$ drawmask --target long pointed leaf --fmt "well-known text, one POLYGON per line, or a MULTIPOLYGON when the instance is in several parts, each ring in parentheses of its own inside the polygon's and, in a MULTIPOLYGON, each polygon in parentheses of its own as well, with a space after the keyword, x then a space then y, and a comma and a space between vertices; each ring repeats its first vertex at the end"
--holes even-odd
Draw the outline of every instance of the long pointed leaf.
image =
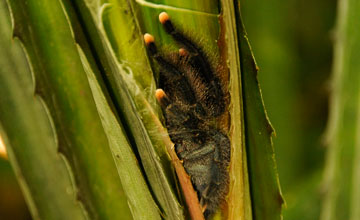
MULTIPOLYGON (((77 19, 81 21, 82 28, 87 31, 89 38, 88 44, 95 51, 94 55, 102 72, 105 83, 108 89, 116 110, 126 131, 131 144, 140 156, 140 161, 144 169, 156 200, 159 203, 164 215, 172 219, 182 219, 182 208, 179 203, 175 193, 175 185, 171 185, 173 174, 165 170, 171 170, 170 162, 164 147, 161 148, 155 145, 149 134, 151 130, 147 128, 143 121, 150 117, 153 117, 150 109, 150 116, 143 116, 148 114, 146 109, 139 108, 138 104, 135 100, 138 96, 132 92, 136 90, 137 85, 132 84, 128 85, 129 81, 127 77, 137 74, 133 70, 131 65, 140 65, 137 63, 130 63, 130 65, 124 60, 117 60, 114 52, 105 34, 102 21, 103 13, 107 13, 106 9, 107 5, 101 5, 99 1, 82 1, 78 0, 73 2, 63 1, 70 16, 71 20, 75 20, 75 12, 78 16, 77 19), (167 166, 162 166, 159 156, 163 156, 168 161, 167 166)), ((135 36, 135 40, 128 46, 133 46, 143 41, 136 41, 137 38, 141 39, 141 35, 138 31, 136 25, 131 28, 122 30, 125 36, 135 36)), ((120 14, 129 20, 130 24, 136 24, 131 15, 131 8, 126 4, 121 4, 128 9, 120 14)), ((78 42, 82 48, 84 42, 78 42)), ((141 43, 140 48, 144 47, 141 43)))
POLYGON ((78 220, 85 219, 79 203, 75 202, 75 194, 72 188, 72 184, 64 162, 56 150, 55 138, 46 112, 40 100, 34 98, 33 91, 33 84, 25 56, 19 42, 11 40, 12 33, 11 28, 10 15, 7 10, 5 1, 0 1, 0 49, 0 95, 0 118, 1 136, 4 140, 9 156, 10 161, 17 177, 29 208, 34 219, 71 219, 78 220))
POLYGON ((251 194, 253 214, 253 219, 267 219, 271 220, 276 219, 282 219, 281 210, 284 201, 281 193, 271 137, 273 132, 273 129, 269 121, 265 110, 257 77, 257 73, 258 69, 255 62, 241 18, 239 1, 236 1, 237 5, 235 6, 236 13, 238 37, 241 60, 241 68, 244 112, 245 116, 245 137, 248 155, 251 194))
POLYGON ((14 19, 14 33, 23 43, 29 59, 36 82, 36 91, 44 100, 48 108, 55 127, 60 151, 66 156, 72 171, 72 176, 76 182, 78 197, 92 219, 127 219, 131 216, 126 199, 123 195, 121 184, 109 148, 93 98, 92 94, 75 45, 69 25, 61 4, 57 1, 40 1, 28 0, 24 1, 9 1, 14 19))
POLYGON ((127 139, 123 128, 117 122, 117 118, 111 110, 107 101, 103 93, 95 75, 92 71, 90 66, 86 59, 86 57, 79 48, 82 61, 85 68, 94 97, 104 129, 109 140, 110 147, 113 153, 114 158, 124 190, 129 202, 130 209, 133 215, 133 219, 161 219, 159 211, 154 201, 141 172, 138 162, 127 139))

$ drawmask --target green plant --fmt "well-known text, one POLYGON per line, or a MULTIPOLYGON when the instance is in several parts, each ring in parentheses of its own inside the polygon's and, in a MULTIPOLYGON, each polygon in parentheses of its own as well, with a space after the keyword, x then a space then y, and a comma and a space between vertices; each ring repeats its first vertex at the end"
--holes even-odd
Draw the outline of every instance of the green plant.
MULTIPOLYGON (((192 30, 197 27, 206 27, 196 30, 196 34, 203 37, 209 50, 221 55, 221 60, 229 69, 229 75, 223 79, 229 85, 230 99, 229 136, 231 140, 232 156, 230 167, 230 192, 227 199, 228 205, 216 214, 215 219, 281 219, 281 208, 283 201, 279 187, 271 139, 272 129, 265 112, 257 79, 257 69, 241 19, 239 1, 216 1, 174 1, 110 0, 106 1, 70 0, 55 1, 37 0, 26 1, 8 1, 13 20, 13 32, 23 45, 30 65, 34 83, 30 79, 27 70, 12 70, 11 63, 25 62, 15 55, 5 65, 10 66, 8 71, 1 71, 2 94, 9 94, 8 98, 1 98, 0 120, 10 158, 20 180, 33 216, 40 219, 112 219, 185 219, 191 216, 195 219, 201 218, 201 211, 196 201, 196 196, 181 164, 174 153, 172 144, 161 122, 162 116, 154 96, 156 87, 152 69, 147 57, 142 38, 142 32, 151 32, 162 42, 174 43, 165 34, 157 21, 157 15, 164 9, 186 29, 192 30), (72 202, 73 193, 64 194, 63 188, 70 190, 72 185, 80 205, 72 202), (31 90, 34 86, 37 97, 33 99, 31 90), (59 160, 56 150, 60 152, 65 161, 59 160), (57 198, 57 204, 47 200, 52 197, 57 198), (23 87, 21 81, 27 77, 23 87), (55 181, 59 186, 51 185, 55 181)), ((4 51, 1 57, 8 57, 4 51)))

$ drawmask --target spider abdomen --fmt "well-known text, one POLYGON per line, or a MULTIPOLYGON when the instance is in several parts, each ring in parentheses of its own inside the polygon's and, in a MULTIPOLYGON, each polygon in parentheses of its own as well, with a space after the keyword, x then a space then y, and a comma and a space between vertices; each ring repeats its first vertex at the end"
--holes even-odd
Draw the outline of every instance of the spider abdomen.
MULTIPOLYGON (((230 160, 230 142, 226 135, 217 130, 209 130, 211 131, 201 132, 201 134, 192 135, 195 139, 182 142, 176 145, 176 149, 180 159, 183 160, 183 164, 185 169, 189 175, 194 186, 197 191, 201 205, 206 205, 206 211, 205 215, 215 212, 224 199, 228 190, 229 176, 227 170, 230 160), (204 141, 199 143, 196 139, 202 140, 204 141)), ((187 134, 187 139, 192 136, 187 134)))

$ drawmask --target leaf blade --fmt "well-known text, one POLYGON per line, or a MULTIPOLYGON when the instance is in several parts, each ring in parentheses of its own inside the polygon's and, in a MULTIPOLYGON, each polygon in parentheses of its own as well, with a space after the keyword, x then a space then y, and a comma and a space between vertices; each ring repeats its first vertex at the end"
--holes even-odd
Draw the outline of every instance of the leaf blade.
POLYGON ((95 75, 92 71, 90 66, 87 62, 86 57, 79 46, 80 56, 87 74, 90 86, 94 95, 95 102, 98 109, 101 120, 108 139, 122 184, 125 193, 128 199, 129 207, 132 213, 133 219, 161 219, 159 210, 154 201, 143 177, 137 160, 125 135, 124 129, 118 122, 118 120, 110 108, 95 75))
POLYGON ((273 129, 269 121, 263 102, 261 91, 257 77, 257 73, 258 69, 256 65, 242 20, 240 10, 240 4, 237 0, 235 7, 236 13, 238 38, 241 60, 241 70, 243 97, 245 124, 245 137, 247 152, 248 164, 250 176, 250 182, 253 216, 254 219, 282 219, 281 209, 284 202, 280 187, 271 137, 273 132, 273 129))
POLYGON ((86 77, 67 20, 60 2, 36 1, 29 0, 25 3, 18 1, 9 1, 14 19, 14 34, 24 43, 36 82, 36 92, 41 95, 48 107, 56 129, 57 138, 59 145, 59 149, 66 157, 73 171, 72 175, 77 185, 78 197, 82 202, 90 217, 95 219, 132 218, 125 198, 122 194, 122 188, 119 178, 115 175, 116 171, 107 142, 86 77), (92 162, 96 157, 96 163, 92 162))
POLYGON ((0 72, 0 112, 0 132, 6 146, 11 164, 19 182, 29 208, 34 219, 70 219, 79 220, 86 219, 83 211, 80 206, 75 200, 75 194, 72 188, 72 184, 64 162, 56 150, 55 138, 44 107, 39 99, 34 99, 33 92, 33 84, 27 62, 20 45, 18 41, 11 41, 11 31, 10 16, 7 11, 6 2, 2 1, 0 4, 0 23, 1 27, 0 34, 0 48, 0 63, 1 67, 0 72), (48 198, 52 198, 51 203, 48 202, 48 198))
MULTIPOLYGON (((73 14, 71 7, 75 8, 79 13, 79 20, 84 21, 82 28, 88 31, 90 38, 88 42, 90 46, 95 52, 93 54, 98 62, 101 73, 113 102, 116 111, 126 131, 131 144, 140 156, 140 160, 144 168, 151 187, 154 193, 156 201, 160 203, 160 208, 165 214, 164 215, 174 219, 183 219, 182 210, 175 192, 175 187, 171 187, 171 179, 175 178, 171 174, 164 169, 171 170, 171 166, 164 166, 160 161, 159 156, 165 159, 169 162, 169 158, 164 148, 160 148, 154 144, 149 134, 149 130, 142 120, 148 120, 153 121, 154 114, 152 109, 146 110, 139 108, 144 102, 146 106, 151 106, 151 101, 146 100, 140 95, 134 93, 139 91, 136 84, 131 84, 134 81, 130 79, 130 87, 127 79, 133 72, 132 67, 117 60, 103 29, 102 14, 106 5, 91 4, 95 2, 79 1, 72 2, 64 1, 69 14, 73 14), (135 99, 140 99, 141 101, 136 103, 135 99)), ((134 29, 122 29, 125 31, 130 31, 130 33, 124 32, 130 36, 135 36, 141 39, 141 35, 134 29)), ((133 22, 133 18, 125 13, 120 16, 128 16, 129 21, 133 22)), ((77 41, 83 49, 85 42, 77 41)), ((142 41, 137 41, 141 43, 141 48, 143 48, 142 41)), ((127 12, 132 11, 129 8, 127 12)), ((150 97, 154 100, 154 96, 150 97)))

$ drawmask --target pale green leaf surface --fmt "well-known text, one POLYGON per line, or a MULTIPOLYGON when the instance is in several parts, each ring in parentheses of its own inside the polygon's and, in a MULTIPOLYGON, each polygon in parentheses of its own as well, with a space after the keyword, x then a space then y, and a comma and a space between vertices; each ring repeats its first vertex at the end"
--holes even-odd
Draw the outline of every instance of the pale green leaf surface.
POLYGON ((108 3, 109 7, 103 11, 103 16, 104 30, 111 44, 113 50, 116 55, 118 64, 123 73, 122 76, 129 92, 136 108, 146 129, 157 154, 160 158, 164 170, 168 173, 167 176, 170 176, 172 171, 170 162, 161 137, 158 133, 157 126, 162 125, 158 123, 159 108, 156 103, 155 95, 155 84, 152 71, 146 55, 146 51, 143 44, 142 36, 138 30, 136 20, 133 15, 131 5, 126 5, 121 1, 115 0, 108 3), (129 31, 117 31, 119 30, 131 30, 129 31))
POLYGON ((33 84, 27 62, 19 42, 11 39, 12 35, 10 17, 5 1, 0 1, 0 49, 0 95, 0 112, 1 136, 4 140, 9 156, 10 161, 17 177, 32 215, 33 219, 52 219, 56 220, 69 219, 79 220, 86 219, 81 209, 80 204, 75 201, 75 194, 64 162, 57 151, 54 135, 46 112, 39 98, 34 98, 33 84))
POLYGON ((14 33, 24 44, 36 83, 36 91, 44 100, 48 108, 56 130, 59 149, 66 157, 69 163, 76 186, 78 198, 82 203, 91 219, 124 219, 131 218, 131 214, 127 204, 110 150, 102 126, 90 88, 73 39, 72 33, 60 2, 53 1, 26 0, 28 1, 9 1, 14 19, 14 33))
MULTIPOLYGON (((126 80, 128 77, 137 76, 142 72, 134 72, 131 65, 135 65, 139 66, 140 58, 138 63, 127 63, 126 59, 118 60, 104 31, 102 20, 103 14, 108 12, 108 6, 110 9, 115 6, 110 4, 103 5, 97 4, 97 1, 92 1, 84 2, 79 0, 73 2, 63 1, 73 26, 77 26, 74 22, 75 19, 81 20, 82 27, 88 35, 88 43, 93 51, 93 56, 97 63, 117 113, 123 125, 133 149, 137 152, 140 157, 139 160, 144 168, 148 182, 153 193, 154 198, 159 205, 163 215, 171 219, 183 219, 182 208, 175 193, 176 187, 172 182, 174 182, 174 177, 172 173, 165 171, 172 169, 164 147, 156 147, 149 135, 152 131, 156 132, 158 128, 147 128, 143 121, 155 116, 153 108, 145 109, 153 105, 146 101, 141 103, 134 100, 139 99, 144 100, 141 96, 148 97, 143 91, 137 89, 137 85, 131 84, 132 80, 126 80), (163 166, 163 159, 167 159, 167 166, 163 166), (144 104, 146 108, 138 108, 144 104), (136 92, 140 91, 140 96, 136 92), (76 15, 72 10, 75 9, 76 15)), ((122 10, 120 16, 125 16, 131 24, 133 24, 132 28, 126 28, 119 30, 125 37, 132 36, 140 39, 142 38, 135 25, 134 17, 131 16, 132 10, 129 6, 126 11, 126 13, 122 10)), ((141 41, 133 41, 121 46, 130 48, 137 43, 141 43, 139 48, 145 51, 141 41)), ((82 48, 86 47, 82 41, 80 41, 75 30, 75 37, 82 48)), ((123 7, 128 4, 122 4, 123 7)), ((151 76, 148 81, 151 82, 151 76)), ((148 69, 146 72, 151 73, 148 69)), ((85 52, 85 56, 89 55, 85 52)), ((122 53, 122 56, 127 55, 122 53)))
POLYGON ((130 209, 133 215, 133 219, 161 219, 159 211, 150 193, 142 174, 136 158, 128 141, 125 135, 125 133, 121 125, 117 122, 118 120, 110 108, 108 103, 94 74, 81 49, 79 48, 80 56, 90 84, 103 126, 108 139, 122 184, 124 192, 128 199, 130 209))
POLYGON ((196 1, 166 0, 135 0, 138 4, 161 8, 165 9, 184 10, 189 10, 198 12, 202 12, 212 14, 219 14, 220 10, 220 2, 217 0, 210 0, 206 1, 200 0, 196 1))

